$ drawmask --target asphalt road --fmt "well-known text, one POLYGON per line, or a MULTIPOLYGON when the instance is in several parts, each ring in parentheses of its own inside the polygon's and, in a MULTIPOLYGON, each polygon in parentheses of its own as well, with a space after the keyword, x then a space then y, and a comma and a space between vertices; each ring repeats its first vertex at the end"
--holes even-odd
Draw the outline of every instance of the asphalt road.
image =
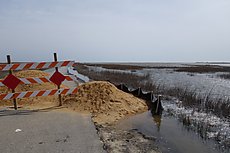
POLYGON ((90 117, 91 116, 86 115, 82 115, 77 113, 54 111, 41 112, 21 111, 13 111, 0 110, 0 153, 104 153, 101 141, 100 141, 90 117), (16 128, 17 129, 23 130, 19 132, 15 132, 16 128))

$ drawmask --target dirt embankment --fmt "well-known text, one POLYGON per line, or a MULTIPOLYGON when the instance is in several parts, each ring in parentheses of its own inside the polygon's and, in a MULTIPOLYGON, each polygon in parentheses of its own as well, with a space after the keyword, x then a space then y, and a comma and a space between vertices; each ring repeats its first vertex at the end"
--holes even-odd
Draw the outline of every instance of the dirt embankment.
POLYGON ((108 82, 100 81, 94 81, 96 82, 92 82, 84 84, 80 86, 77 94, 75 95, 69 95, 64 98, 64 103, 67 107, 80 112, 85 112, 92 113, 94 122, 98 123, 99 124, 111 124, 128 115, 134 114, 146 111, 147 107, 144 101, 137 98, 132 95, 128 94, 117 89, 115 86, 108 82))

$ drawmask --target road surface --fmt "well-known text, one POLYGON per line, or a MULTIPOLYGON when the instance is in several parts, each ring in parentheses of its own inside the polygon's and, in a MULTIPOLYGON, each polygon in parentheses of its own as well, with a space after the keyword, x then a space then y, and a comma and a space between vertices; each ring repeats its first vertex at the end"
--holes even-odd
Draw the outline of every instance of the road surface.
POLYGON ((3 153, 104 153, 103 146, 97 134, 94 126, 89 115, 82 115, 74 112, 52 111, 46 111, 40 112, 28 111, 0 110, 0 152, 3 153))

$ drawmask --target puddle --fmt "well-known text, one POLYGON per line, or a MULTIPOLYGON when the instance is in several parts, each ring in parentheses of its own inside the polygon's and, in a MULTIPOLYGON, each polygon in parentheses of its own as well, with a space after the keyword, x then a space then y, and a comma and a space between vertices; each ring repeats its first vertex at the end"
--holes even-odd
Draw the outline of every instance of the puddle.
POLYGON ((207 139, 206 140, 202 139, 199 135, 185 127, 185 126, 174 117, 166 116, 167 115, 151 117, 152 116, 151 112, 147 112, 140 114, 123 120, 118 123, 117 128, 125 130, 136 129, 142 133, 148 136, 152 136, 157 138, 157 144, 162 151, 164 153, 221 153, 227 153, 227 151, 221 151, 221 148, 218 148, 218 146, 214 141, 207 139))

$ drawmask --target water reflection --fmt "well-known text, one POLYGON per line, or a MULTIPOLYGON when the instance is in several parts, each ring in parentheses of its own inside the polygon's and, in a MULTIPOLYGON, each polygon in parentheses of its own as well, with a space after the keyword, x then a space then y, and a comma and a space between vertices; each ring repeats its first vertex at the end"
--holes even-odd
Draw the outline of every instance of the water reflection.
POLYGON ((160 132, 161 123, 162 119, 162 114, 158 115, 152 115, 153 119, 154 122, 157 127, 157 131, 160 132))
POLYGON ((156 142, 162 152, 167 153, 207 153, 228 153, 225 151, 219 150, 215 147, 215 143, 213 143, 213 141, 206 140, 208 141, 204 141, 200 138, 192 131, 188 131, 184 129, 182 122, 178 121, 176 118, 168 116, 163 113, 162 115, 152 115, 150 111, 129 118, 120 122, 117 126, 122 129, 128 130, 129 129, 138 129, 138 131, 148 136, 152 136, 156 137, 156 142))

